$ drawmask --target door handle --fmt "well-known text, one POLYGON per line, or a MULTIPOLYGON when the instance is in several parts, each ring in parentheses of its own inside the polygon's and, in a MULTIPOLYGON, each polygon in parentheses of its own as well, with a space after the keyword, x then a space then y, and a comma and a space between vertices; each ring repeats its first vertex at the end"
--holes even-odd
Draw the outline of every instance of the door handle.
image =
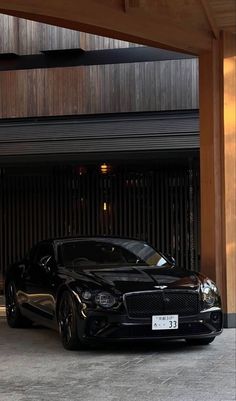
POLYGON ((25 271, 26 268, 24 264, 21 264, 17 266, 20 268, 21 272, 21 277, 23 278, 25 271))

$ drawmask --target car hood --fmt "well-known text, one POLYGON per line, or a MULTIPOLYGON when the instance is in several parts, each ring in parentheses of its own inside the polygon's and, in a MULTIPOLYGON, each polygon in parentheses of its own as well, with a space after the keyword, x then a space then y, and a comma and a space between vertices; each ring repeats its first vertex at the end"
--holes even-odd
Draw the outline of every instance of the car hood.
POLYGON ((78 281, 78 285, 83 283, 89 288, 89 286, 102 288, 107 290, 112 289, 123 293, 137 291, 154 290, 159 288, 178 289, 190 289, 195 290, 199 288, 201 281, 196 273, 179 269, 174 267, 157 267, 155 266, 151 267, 143 266, 113 267, 95 268, 85 266, 87 267, 72 268, 68 268, 67 271, 73 281, 78 281))

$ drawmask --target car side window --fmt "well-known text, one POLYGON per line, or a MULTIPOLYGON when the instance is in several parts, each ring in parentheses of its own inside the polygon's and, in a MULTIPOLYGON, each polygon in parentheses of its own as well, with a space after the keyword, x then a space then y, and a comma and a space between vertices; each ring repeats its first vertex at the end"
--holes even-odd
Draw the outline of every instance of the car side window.
POLYGON ((28 255, 28 258, 31 264, 35 259, 36 254, 38 247, 38 245, 36 245, 32 247, 28 255))
POLYGON ((38 246, 34 256, 34 263, 38 264, 43 257, 47 256, 51 255, 50 256, 54 257, 53 247, 52 247, 51 243, 45 242, 41 242, 43 243, 38 244, 38 246))

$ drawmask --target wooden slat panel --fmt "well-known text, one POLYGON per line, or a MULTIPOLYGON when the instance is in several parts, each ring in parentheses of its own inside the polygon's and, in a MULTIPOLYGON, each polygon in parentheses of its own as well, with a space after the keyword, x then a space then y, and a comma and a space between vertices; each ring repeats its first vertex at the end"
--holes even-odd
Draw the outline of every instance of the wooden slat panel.
POLYGON ((45 50, 54 50, 76 48, 81 48, 85 50, 96 50, 133 47, 139 45, 119 40, 99 36, 77 31, 54 26, 33 21, 0 14, 0 29, 1 33, 0 46, 0 53, 16 53, 22 55, 39 53, 45 50))
POLYGON ((3 171, 0 183, 0 227, 1 231, 0 244, 1 253, 0 262, 0 277, 3 276, 6 266, 22 257, 34 243, 42 239, 68 235, 94 235, 103 234, 129 236, 147 240, 157 248, 174 256, 179 264, 186 268, 198 269, 198 258, 191 257, 198 252, 199 175, 197 167, 193 167, 193 176, 190 189, 188 167, 147 170, 145 172, 137 168, 131 170, 122 168, 117 171, 107 175, 101 175, 97 169, 92 169, 81 175, 74 168, 62 167, 44 169, 40 168, 36 171, 32 167, 27 171, 23 169, 14 169, 3 171), (107 205, 107 210, 103 210, 104 201, 107 205))
POLYGON ((0 118, 62 115, 121 112, 152 111, 165 110, 198 109, 198 86, 197 59, 188 60, 179 60, 128 64, 118 65, 63 68, 44 70, 33 70, 13 72, 1 72, 0 77, 0 118))
POLYGON ((1 31, 0 40, 0 53, 17 53, 18 51, 18 18, 4 15, 0 14, 0 33, 1 31))

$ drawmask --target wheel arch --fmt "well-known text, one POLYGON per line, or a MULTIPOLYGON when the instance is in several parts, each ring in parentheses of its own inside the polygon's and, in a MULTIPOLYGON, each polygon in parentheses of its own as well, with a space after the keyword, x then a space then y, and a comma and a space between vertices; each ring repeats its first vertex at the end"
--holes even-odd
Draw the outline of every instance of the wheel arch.
POLYGON ((58 319, 58 314, 60 302, 61 298, 63 293, 67 291, 71 293, 73 297, 77 302, 78 305, 79 303, 79 297, 77 297, 75 291, 69 285, 65 284, 63 284, 58 290, 56 298, 56 319, 58 319))

